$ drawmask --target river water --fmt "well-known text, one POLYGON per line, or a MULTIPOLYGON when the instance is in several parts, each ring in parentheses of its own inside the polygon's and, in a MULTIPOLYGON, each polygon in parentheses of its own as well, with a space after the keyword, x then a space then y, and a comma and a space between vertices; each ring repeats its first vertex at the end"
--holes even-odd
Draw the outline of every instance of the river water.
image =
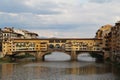
POLYGON ((68 55, 62 54, 56 55, 59 53, 52 53, 55 55, 49 55, 45 57, 46 59, 46 61, 40 62, 31 62, 33 61, 26 62, 12 63, 4 64, 0 64, 0 80, 120 80, 120 74, 118 70, 114 67, 110 65, 102 63, 96 63, 94 58, 91 58, 88 54, 86 55, 80 55, 77 62, 75 61, 69 61, 70 57, 68 55))

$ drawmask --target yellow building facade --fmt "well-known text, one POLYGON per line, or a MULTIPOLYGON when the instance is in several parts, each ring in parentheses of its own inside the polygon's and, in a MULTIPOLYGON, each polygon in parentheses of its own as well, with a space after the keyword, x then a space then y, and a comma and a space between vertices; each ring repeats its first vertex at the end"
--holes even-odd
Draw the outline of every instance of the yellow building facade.
POLYGON ((59 51, 67 53, 69 52, 69 56, 70 55, 74 56, 71 52, 75 52, 75 56, 76 55, 76 52, 102 52, 102 46, 101 48, 102 42, 102 40, 100 39, 90 38, 92 39, 62 39, 58 38, 54 39, 49 38, 47 39, 12 39, 8 41, 3 42, 2 45, 3 49, 2 47, 2 52, 4 56, 6 55, 8 56, 13 55, 17 55, 21 53, 34 53, 35 56, 36 53, 40 55, 41 58, 43 56, 50 52, 59 51))

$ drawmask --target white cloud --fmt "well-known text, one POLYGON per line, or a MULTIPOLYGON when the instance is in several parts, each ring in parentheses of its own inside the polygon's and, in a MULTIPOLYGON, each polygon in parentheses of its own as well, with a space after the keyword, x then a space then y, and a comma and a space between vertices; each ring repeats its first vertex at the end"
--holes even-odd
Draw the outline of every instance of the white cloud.
POLYGON ((12 13, 7 14, 14 17, 19 16, 18 14, 12 13))
MULTIPOLYGON (((58 37, 89 37, 94 36, 97 29, 101 26, 107 24, 114 24, 118 20, 120 20, 120 12, 119 8, 120 2, 119 0, 102 0, 102 2, 99 2, 100 0, 59 0, 23 0, 19 1, 15 1, 15 2, 12 7, 11 3, 6 5, 10 7, 11 7, 10 9, 14 6, 19 10, 17 11, 12 10, 7 10, 6 6, 2 6, 0 9, 0 26, 5 25, 7 25, 6 24, 11 26, 18 27, 22 26, 21 28, 31 29, 36 32, 39 32, 40 36, 58 37), (14 5, 15 3, 20 4, 17 6, 18 5, 14 5), (22 7, 19 5, 25 6, 21 8, 22 7), (63 29, 60 29, 61 28, 63 29)), ((5 0, 3 1, 2 1, 1 5, 8 1, 9 0, 5 0)))

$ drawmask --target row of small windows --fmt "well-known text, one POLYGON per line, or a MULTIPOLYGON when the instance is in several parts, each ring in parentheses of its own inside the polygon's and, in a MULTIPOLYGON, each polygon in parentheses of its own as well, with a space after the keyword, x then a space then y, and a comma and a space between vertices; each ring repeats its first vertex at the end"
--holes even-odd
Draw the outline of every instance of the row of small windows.
POLYGON ((3 34, 4 38, 6 36, 8 36, 9 38, 10 34, 5 33, 7 34, 3 34))
MULTIPOLYGON (((100 50, 100 48, 76 48, 74 49, 86 50, 100 50)), ((71 48, 65 48, 68 49, 73 49, 71 48)))
POLYGON ((16 46, 19 47, 23 47, 27 46, 31 47, 35 47, 35 43, 29 43, 23 42, 25 43, 16 43, 16 46))
MULTIPOLYGON (((73 45, 82 46, 94 45, 98 45, 102 43, 73 43, 73 45)), ((70 44, 65 44, 68 45, 72 45, 72 43, 68 43, 70 44)))

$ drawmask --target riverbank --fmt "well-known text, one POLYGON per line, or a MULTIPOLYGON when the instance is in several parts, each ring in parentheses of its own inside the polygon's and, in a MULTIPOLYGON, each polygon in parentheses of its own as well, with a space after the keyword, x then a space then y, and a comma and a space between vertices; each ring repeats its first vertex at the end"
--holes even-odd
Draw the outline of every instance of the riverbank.
POLYGON ((12 63, 10 61, 2 58, 0 58, 0 64, 7 63, 12 63))
POLYGON ((34 56, 27 54, 18 56, 11 57, 7 56, 3 58, 0 58, 0 64, 5 63, 10 63, 22 61, 31 61, 35 60, 34 59, 33 60, 34 56), (30 60, 30 59, 31 59, 32 60, 30 60))

